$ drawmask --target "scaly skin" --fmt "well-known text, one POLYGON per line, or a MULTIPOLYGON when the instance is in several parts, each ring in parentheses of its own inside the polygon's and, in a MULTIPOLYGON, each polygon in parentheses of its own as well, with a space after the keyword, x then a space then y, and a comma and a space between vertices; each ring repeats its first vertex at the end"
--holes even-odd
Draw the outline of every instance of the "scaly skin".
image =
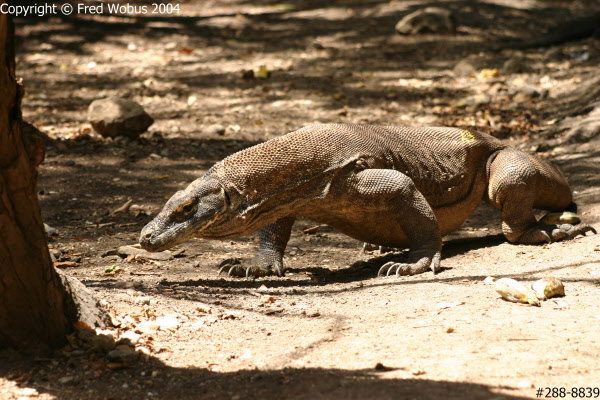
POLYGON ((411 248, 407 262, 390 262, 381 267, 379 274, 411 275, 431 270, 435 273, 440 267, 442 237, 458 228, 484 199, 502 212, 503 231, 510 242, 531 244, 568 239, 594 229, 587 225, 540 225, 533 216, 533 208, 555 211, 567 209, 572 203, 571 191, 561 172, 553 165, 509 147, 489 135, 453 128, 421 128, 344 125, 313 125, 241 151, 226 158, 182 191, 175 193, 162 210, 142 231, 139 242, 146 250, 157 251, 169 248, 194 236, 209 239, 228 239, 259 231, 260 243, 257 256, 246 266, 234 259, 225 260, 219 267, 233 276, 283 275, 283 256, 295 218, 304 217, 328 225, 358 240, 390 248, 411 248))

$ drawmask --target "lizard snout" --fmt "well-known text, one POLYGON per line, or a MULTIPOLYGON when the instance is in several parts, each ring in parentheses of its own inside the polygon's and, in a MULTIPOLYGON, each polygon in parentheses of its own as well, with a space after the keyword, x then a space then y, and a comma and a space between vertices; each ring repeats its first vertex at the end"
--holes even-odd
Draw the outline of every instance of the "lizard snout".
POLYGON ((153 243, 153 237, 155 230, 153 225, 149 224, 142 229, 139 240, 140 245, 145 249, 151 251, 155 249, 157 247, 155 243, 153 243))

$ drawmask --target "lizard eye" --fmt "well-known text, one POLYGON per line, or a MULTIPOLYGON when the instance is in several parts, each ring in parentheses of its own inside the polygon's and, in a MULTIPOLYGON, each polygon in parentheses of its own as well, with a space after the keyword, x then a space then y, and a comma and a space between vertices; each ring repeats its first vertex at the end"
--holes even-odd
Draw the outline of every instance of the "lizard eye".
POLYGON ((193 212, 195 210, 196 206, 195 201, 192 199, 184 203, 178 207, 178 211, 185 214, 189 214, 193 212))

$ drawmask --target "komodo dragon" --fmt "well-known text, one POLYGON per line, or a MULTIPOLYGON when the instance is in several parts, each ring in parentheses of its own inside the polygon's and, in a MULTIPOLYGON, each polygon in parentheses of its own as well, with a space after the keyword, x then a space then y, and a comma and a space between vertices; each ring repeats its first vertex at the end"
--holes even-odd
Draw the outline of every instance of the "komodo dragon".
POLYGON ((473 212, 483 199, 502 212, 503 231, 509 242, 531 244, 569 239, 595 229, 585 224, 545 225, 535 220, 533 208, 554 211, 564 210, 573 206, 571 192, 566 180, 558 168, 536 157, 523 153, 486 134, 454 128, 420 128, 325 124, 310 126, 238 152, 217 163, 203 176, 172 196, 163 209, 141 232, 140 243, 146 250, 157 251, 169 248, 193 237, 212 239, 228 239, 259 231, 259 252, 245 269, 234 258, 220 264, 230 275, 245 276, 283 275, 283 256, 295 218, 302 217, 326 224, 360 241, 393 248, 410 248, 407 263, 389 262, 381 267, 379 274, 413 275, 429 270, 439 271, 443 236, 457 229, 473 212))

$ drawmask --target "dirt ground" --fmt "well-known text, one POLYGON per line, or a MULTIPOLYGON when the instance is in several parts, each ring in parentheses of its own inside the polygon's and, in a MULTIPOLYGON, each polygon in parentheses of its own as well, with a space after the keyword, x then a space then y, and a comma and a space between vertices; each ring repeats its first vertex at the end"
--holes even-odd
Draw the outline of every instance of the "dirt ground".
POLYGON ((593 36, 555 45, 520 49, 515 44, 539 38, 565 21, 600 11, 597 2, 530 1, 448 2, 435 3, 452 11, 458 28, 454 34, 395 35, 394 24, 408 12, 434 4, 423 1, 293 1, 191 0, 180 3, 180 15, 90 16, 15 19, 18 39, 17 66, 27 91, 23 104, 24 117, 52 138, 40 171, 39 196, 45 223, 57 230, 48 240, 59 267, 85 284, 106 304, 118 326, 102 333, 120 337, 127 334, 138 353, 128 360, 112 360, 103 352, 83 348, 77 339, 56 354, 32 359, 7 350, 0 354, 0 398, 89 399, 509 399, 542 397, 559 398, 552 388, 581 388, 591 388, 583 397, 600 397, 600 236, 593 235, 543 246, 511 245, 501 235, 499 213, 484 205, 455 233, 445 238, 441 273, 404 277, 376 278, 379 265, 398 254, 361 253, 361 244, 325 226, 305 234, 315 223, 303 219, 295 225, 285 258, 287 273, 283 278, 236 279, 218 276, 216 265, 228 256, 251 259, 257 246, 257 235, 221 242, 194 239, 173 249, 178 257, 164 261, 120 257, 113 252, 120 246, 136 244, 141 228, 159 211, 166 199, 228 154, 315 122, 334 122, 415 126, 440 125, 474 127, 557 163, 568 177, 585 221, 600 228, 600 155, 598 138, 576 143, 566 141, 560 122, 583 113, 599 96, 600 41, 593 36), (140 102, 156 121, 139 140, 104 139, 91 130, 85 115, 91 101, 114 94, 140 102), (503 301, 485 277, 511 277, 527 283, 552 275, 564 281, 567 295, 536 307, 503 301), (271 76, 248 78, 263 65, 271 76), (126 212, 113 212, 130 199, 134 205, 126 212))

